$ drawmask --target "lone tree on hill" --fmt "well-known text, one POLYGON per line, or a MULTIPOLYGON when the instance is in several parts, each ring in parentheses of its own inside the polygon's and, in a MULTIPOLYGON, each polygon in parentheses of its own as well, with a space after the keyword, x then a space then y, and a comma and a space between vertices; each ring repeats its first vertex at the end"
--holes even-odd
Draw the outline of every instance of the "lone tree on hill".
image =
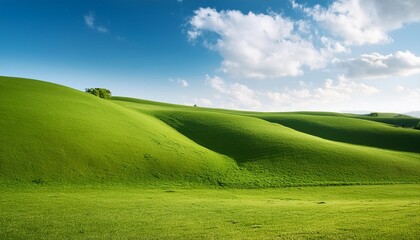
POLYGON ((111 99, 111 91, 107 89, 103 88, 87 88, 86 87, 85 92, 92 94, 101 98, 107 99, 111 99))

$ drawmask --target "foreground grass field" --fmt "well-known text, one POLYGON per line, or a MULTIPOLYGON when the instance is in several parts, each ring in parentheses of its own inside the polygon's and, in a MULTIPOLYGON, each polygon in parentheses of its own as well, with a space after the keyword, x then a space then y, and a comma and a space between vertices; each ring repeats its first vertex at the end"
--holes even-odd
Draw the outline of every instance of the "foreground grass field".
POLYGON ((289 188, 252 190, 224 189, 176 189, 168 187, 164 188, 144 189, 133 187, 53 187, 3 188, 0 192, 0 239, 196 239, 347 239, 417 239, 420 234, 420 185, 387 185, 385 186, 357 186, 289 188))

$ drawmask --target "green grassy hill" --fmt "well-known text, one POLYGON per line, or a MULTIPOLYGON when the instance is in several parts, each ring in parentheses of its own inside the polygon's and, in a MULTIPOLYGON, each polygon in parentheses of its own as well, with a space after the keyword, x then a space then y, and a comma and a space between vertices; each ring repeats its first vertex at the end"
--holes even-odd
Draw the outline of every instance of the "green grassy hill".
MULTIPOLYGON (((328 113, 255 113, 182 106, 128 98, 116 97, 111 100, 104 100, 79 91, 58 85, 34 80, 0 77, 0 133, 0 182, 47 183, 117 183, 150 184, 166 182, 219 185, 241 187, 265 187, 303 185, 396 183, 420 182, 420 131, 400 128, 362 116, 328 113)), ((420 119, 406 118, 414 123, 420 119)))
POLYGON ((175 179, 197 181, 213 180, 228 169, 235 167, 233 161, 219 154, 200 146, 154 117, 122 107, 113 103, 76 90, 54 84, 39 81, 0 77, 0 133, 0 177, 1 181, 42 182, 72 182, 81 183, 104 182, 141 182, 153 179, 175 179))
MULTIPOLYGON (((267 113, 265 114, 254 114, 253 116, 266 120, 270 122, 277 123, 308 134, 335 141, 375 147, 401 151, 420 153, 420 131, 410 128, 401 128, 375 121, 371 121, 367 118, 348 117, 344 115, 330 116, 293 114, 295 113, 271 114, 267 113)), ((412 121, 418 119, 409 119, 411 123, 412 121)))

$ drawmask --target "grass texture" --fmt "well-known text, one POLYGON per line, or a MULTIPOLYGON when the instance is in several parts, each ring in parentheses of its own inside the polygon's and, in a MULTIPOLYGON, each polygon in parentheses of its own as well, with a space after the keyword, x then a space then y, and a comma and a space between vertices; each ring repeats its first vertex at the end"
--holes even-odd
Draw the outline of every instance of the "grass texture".
POLYGON ((142 189, 135 187, 101 188, 91 187, 69 187, 51 188, 39 187, 2 189, 0 196, 0 239, 7 239, 417 239, 420 234, 420 185, 389 185, 385 186, 310 187, 251 190, 247 189, 182 189, 164 188, 142 189))

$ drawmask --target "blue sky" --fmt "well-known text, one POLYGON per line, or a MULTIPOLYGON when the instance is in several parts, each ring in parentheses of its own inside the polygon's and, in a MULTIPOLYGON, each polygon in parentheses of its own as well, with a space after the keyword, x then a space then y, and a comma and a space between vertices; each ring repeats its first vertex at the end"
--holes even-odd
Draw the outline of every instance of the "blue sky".
POLYGON ((268 111, 316 110, 335 111, 379 111, 406 112, 420 110, 420 47, 418 43, 420 34, 420 1, 413 0, 395 1, 388 0, 286 1, 273 0, 223 1, 178 0, 156 1, 111 0, 105 1, 43 1, 0 0, 0 75, 34 78, 58 83, 82 90, 88 87, 107 87, 113 94, 174 103, 236 109, 268 111))

